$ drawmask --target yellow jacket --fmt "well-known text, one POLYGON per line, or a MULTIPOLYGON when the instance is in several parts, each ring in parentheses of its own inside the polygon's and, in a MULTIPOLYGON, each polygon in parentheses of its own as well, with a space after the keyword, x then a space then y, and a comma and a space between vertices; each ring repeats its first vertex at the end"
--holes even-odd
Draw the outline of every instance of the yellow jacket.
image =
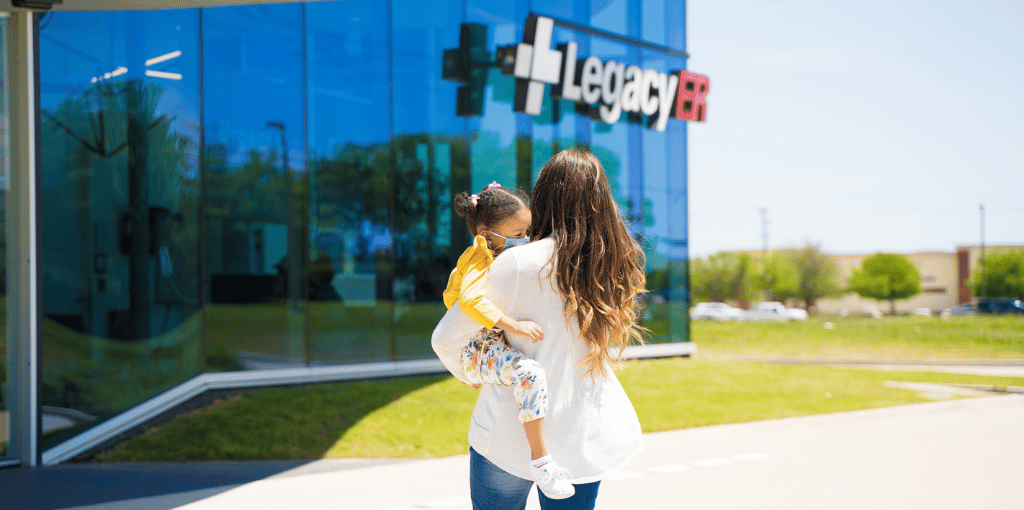
POLYGON ((494 253, 488 248, 485 238, 481 236, 476 236, 472 245, 460 256, 455 269, 451 272, 447 287, 443 294, 443 299, 446 307, 450 308, 458 301, 461 310, 486 328, 492 328, 503 315, 493 304, 490 300, 484 297, 484 292, 488 270, 494 259, 494 253))

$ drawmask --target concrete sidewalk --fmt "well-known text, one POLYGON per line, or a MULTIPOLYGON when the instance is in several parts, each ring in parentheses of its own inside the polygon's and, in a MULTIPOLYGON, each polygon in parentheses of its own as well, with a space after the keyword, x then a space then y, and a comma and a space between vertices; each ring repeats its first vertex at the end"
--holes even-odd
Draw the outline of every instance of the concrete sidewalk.
POLYGON ((711 355, 703 355, 698 358, 713 361, 739 361, 778 364, 800 364, 823 365, 893 371, 919 371, 970 374, 991 376, 1024 377, 1024 360, 1006 359, 890 359, 886 360, 870 359, 821 359, 711 355))
MULTIPOLYGON (((858 509, 1023 509, 1024 501, 1019 482, 1024 476, 1024 395, 1006 395, 666 432, 645 435, 645 452, 622 473, 602 484, 598 508, 607 509, 858 509)), ((72 494, 95 487, 89 473, 113 471, 106 500, 79 500, 78 506, 55 506, 29 494, 19 499, 17 481, 0 470, 0 504, 7 504, 13 487, 18 510, 69 508, 97 510, 126 509, 240 510, 305 509, 388 510, 431 509, 469 510, 468 459, 464 456, 369 465, 363 461, 320 461, 309 463, 197 463, 181 465, 176 473, 168 475, 168 465, 152 464, 86 467, 60 466, 35 471, 59 472, 63 469, 67 479, 35 490, 72 494), (136 495, 129 488, 139 483, 163 486, 164 493, 136 495)), ((528 508, 537 508, 535 494, 528 508)))

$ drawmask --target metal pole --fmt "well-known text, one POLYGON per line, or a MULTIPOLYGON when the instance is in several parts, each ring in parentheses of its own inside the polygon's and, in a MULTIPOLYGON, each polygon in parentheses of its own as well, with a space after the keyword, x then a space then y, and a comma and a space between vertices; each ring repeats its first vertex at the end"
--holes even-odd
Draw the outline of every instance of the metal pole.
POLYGON ((768 226, 767 209, 763 207, 759 209, 761 214, 762 220, 762 238, 763 242, 762 253, 762 263, 766 260, 768 248, 768 239, 767 224, 768 226))
POLYGON ((281 121, 268 121, 267 126, 280 131, 282 152, 281 157, 281 165, 285 180, 284 200, 286 209, 287 255, 288 259, 285 263, 287 270, 287 281, 288 291, 286 296, 290 310, 299 310, 299 299, 304 299, 306 294, 306 284, 302 274, 302 267, 305 262, 301 257, 302 237, 297 232, 294 223, 293 185, 288 163, 287 141, 285 124, 281 121))
MULTIPOLYGON (((133 340, 147 339, 151 334, 150 322, 152 310, 152 291, 150 283, 150 229, 147 161, 148 157, 148 135, 150 120, 146 106, 145 90, 141 79, 134 79, 127 82, 125 97, 128 109, 126 136, 129 154, 127 167, 128 181, 128 206, 127 215, 133 223, 129 255, 129 328, 128 339, 133 340)), ((141 57, 133 60, 137 62, 143 61, 141 57)))
POLYGON ((8 343, 11 356, 11 424, 12 434, 9 449, 25 466, 35 466, 39 464, 38 437, 40 427, 38 337, 37 234, 38 132, 38 36, 35 12, 12 12, 8 22, 5 54, 9 100, 10 176, 6 220, 9 235, 7 277, 9 298, 8 305, 8 343))
MULTIPOLYGON (((767 209, 763 207, 760 210, 762 221, 762 236, 763 240, 762 253, 762 269, 767 270, 768 244, 768 233, 767 229, 768 224, 767 209)), ((771 290, 768 286, 771 282, 772 276, 765 271, 764 274, 764 281, 766 288, 766 301, 773 301, 773 295, 771 290)))

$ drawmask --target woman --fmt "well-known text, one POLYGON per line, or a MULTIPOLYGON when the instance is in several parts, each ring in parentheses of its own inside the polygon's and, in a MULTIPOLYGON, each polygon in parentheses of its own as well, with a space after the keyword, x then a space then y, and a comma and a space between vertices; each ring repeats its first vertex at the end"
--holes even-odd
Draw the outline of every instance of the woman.
MULTIPOLYGON (((641 341, 634 308, 644 285, 644 256, 623 223, 600 162, 590 153, 568 149, 552 157, 540 172, 531 205, 533 242, 505 251, 491 264, 485 294, 498 308, 514 318, 536 322, 545 333, 543 341, 534 344, 526 338, 510 335, 512 344, 528 357, 539 362, 547 372, 548 412, 545 425, 548 448, 564 469, 554 475, 566 477, 575 487, 575 496, 557 501, 539 493, 542 509, 593 509, 600 481, 621 469, 643 450, 639 419, 609 365, 631 339, 641 341)), ((524 433, 516 418, 519 408, 509 387, 484 385, 472 416, 469 433, 471 494, 474 510, 523 509, 533 483, 527 470, 529 450, 524 433)), ((457 307, 452 307, 439 323, 432 336, 433 349, 453 375, 463 372, 460 355, 467 338, 479 330, 479 325, 457 307)))

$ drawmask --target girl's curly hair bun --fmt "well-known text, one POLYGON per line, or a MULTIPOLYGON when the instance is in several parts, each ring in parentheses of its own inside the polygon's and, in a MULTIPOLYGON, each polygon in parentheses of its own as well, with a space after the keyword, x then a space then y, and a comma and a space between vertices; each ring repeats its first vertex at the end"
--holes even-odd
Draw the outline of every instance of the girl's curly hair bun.
POLYGON ((457 214, 464 217, 471 217, 476 211, 476 206, 471 199, 470 195, 464 191, 454 197, 454 207, 457 214))

